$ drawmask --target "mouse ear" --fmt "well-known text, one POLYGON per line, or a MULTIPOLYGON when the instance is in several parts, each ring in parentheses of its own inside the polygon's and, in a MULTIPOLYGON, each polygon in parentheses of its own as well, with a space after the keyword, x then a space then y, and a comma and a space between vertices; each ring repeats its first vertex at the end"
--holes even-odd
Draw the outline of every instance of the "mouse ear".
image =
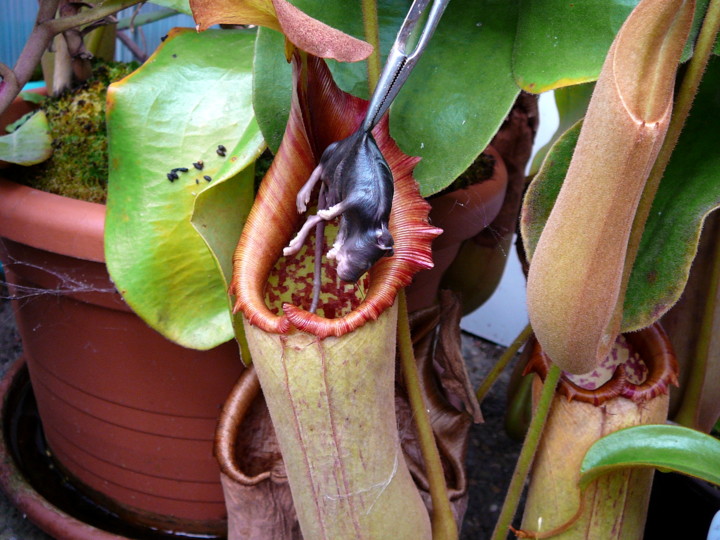
MULTIPOLYGON (((393 238, 388 229, 384 225, 376 230, 376 240, 378 247, 384 250, 392 252, 394 244, 393 238)), ((392 255, 392 253, 389 254, 392 255)))

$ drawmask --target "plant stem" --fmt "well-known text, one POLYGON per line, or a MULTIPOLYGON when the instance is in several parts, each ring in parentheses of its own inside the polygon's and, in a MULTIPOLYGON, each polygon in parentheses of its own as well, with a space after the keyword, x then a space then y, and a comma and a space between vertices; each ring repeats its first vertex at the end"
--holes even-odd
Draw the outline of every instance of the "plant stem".
POLYGON ((48 47, 55 35, 70 29, 99 21, 108 16, 137 3, 142 0, 128 0, 118 3, 113 3, 108 6, 99 6, 68 17, 55 18, 59 0, 45 0, 40 2, 35 25, 31 34, 27 41, 13 70, 4 65, 0 65, 0 73, 3 77, 0 87, 0 113, 4 112, 23 87, 30 79, 35 68, 39 63, 42 55, 48 47))
MULTIPOLYGON (((621 292, 624 297, 640 245, 646 222, 652 208, 652 204, 669 160, 676 145, 710 57, 720 25, 720 0, 710 0, 696 44, 693 56, 690 61, 676 98, 672 115, 665 138, 644 188, 633 223, 627 250, 621 292)), ((623 303, 618 303, 617 309, 623 310, 623 303)))
POLYGON ((33 30, 27 41, 13 70, 4 65, 0 65, 0 74, 4 77, 0 87, 0 113, 4 112, 23 87, 29 80, 32 75, 33 71, 40 61, 42 55, 51 42, 54 36, 46 27, 46 23, 54 18, 60 0, 48 0, 39 3, 38 12, 33 30))
POLYGON ((119 41, 128 49, 135 58, 137 60, 142 63, 147 59, 147 55, 130 37, 125 31, 117 30, 116 36, 119 41))
POLYGON ((458 531, 454 516, 449 501, 443 468, 428 415, 428 411, 421 392, 417 365, 415 361, 410 330, 405 292, 402 288, 398 295, 398 327, 397 331, 401 368, 406 385, 411 409, 417 430, 421 450, 425 464, 433 509, 432 522, 432 540, 452 540, 458 538, 458 531))
POLYGON ((541 437, 555 393, 555 389, 561 375, 561 370, 556 365, 552 365, 544 381, 540 398, 534 413, 506 494, 506 497, 493 533, 492 540, 502 540, 506 538, 516 512, 526 479, 541 437))
POLYGON ((675 416, 674 420, 680 424, 695 429, 703 429, 698 425, 700 408, 702 404, 703 392, 705 380, 711 359, 711 344, 717 321, 716 312, 720 280, 720 248, 715 246, 708 289, 706 293, 707 298, 697 342, 691 365, 679 409, 675 416))
POLYGON ((377 84, 381 70, 379 30, 379 26, 376 0, 361 0, 365 37, 366 41, 373 46, 373 51, 367 60, 369 95, 371 95, 377 84))
POLYGON ((117 25, 117 29, 120 30, 132 29, 179 14, 176 10, 166 8, 159 9, 161 10, 140 14, 134 17, 127 17, 118 21, 117 25))
POLYGON ((105 18, 117 12, 139 3, 144 0, 124 0, 124 1, 107 5, 103 5, 79 12, 75 15, 54 19, 45 23, 52 32, 59 33, 77 27, 83 26, 100 21, 105 18))
POLYGON ((526 343, 532 333, 532 329, 529 323, 515 339, 512 344, 508 347, 487 375, 476 392, 476 396, 479 403, 482 403, 487 394, 499 376, 513 358, 522 345, 526 343))

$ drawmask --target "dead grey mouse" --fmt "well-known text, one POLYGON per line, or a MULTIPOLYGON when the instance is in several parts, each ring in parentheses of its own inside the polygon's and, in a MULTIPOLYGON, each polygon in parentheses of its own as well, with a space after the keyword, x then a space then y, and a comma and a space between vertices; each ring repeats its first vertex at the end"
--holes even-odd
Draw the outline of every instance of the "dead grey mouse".
MULTIPOLYGON (((341 216, 340 227, 335 243, 326 256, 338 260, 337 275, 344 281, 356 282, 380 257, 392 255, 394 243, 388 225, 394 189, 392 173, 370 132, 387 110, 417 62, 431 37, 449 0, 433 0, 427 18, 422 22, 424 13, 431 0, 414 0, 392 47, 372 97, 362 126, 351 136, 327 146, 318 165, 298 194, 296 202, 299 213, 304 213, 315 185, 321 181, 317 214, 309 217, 297 235, 282 252, 287 256, 298 252, 311 229, 318 225, 318 239, 322 234, 323 222, 341 216), (425 25, 416 41, 412 38, 415 29, 420 23, 425 25), (415 41, 414 49, 407 53, 406 48, 411 41, 415 41)), ((316 309, 319 293, 321 243, 316 243, 316 260, 315 283, 311 313, 316 309)))
POLYGON ((298 194, 296 204, 299 213, 305 213, 313 189, 319 180, 323 183, 321 190, 324 209, 319 209, 316 216, 310 216, 300 231, 284 250, 284 255, 291 255, 298 251, 312 228, 319 222, 340 217, 340 228, 333 247, 327 254, 328 259, 336 259, 338 276, 344 281, 355 282, 381 257, 393 255, 393 239, 389 231, 388 225, 394 188, 392 174, 371 133, 360 129, 347 138, 332 144, 324 151, 319 164, 298 194))

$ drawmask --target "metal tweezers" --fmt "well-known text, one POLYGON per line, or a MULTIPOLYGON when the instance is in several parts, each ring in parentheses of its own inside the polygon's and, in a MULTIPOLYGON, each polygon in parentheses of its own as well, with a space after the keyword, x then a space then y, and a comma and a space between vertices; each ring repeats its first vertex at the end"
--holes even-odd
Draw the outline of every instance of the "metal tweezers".
POLYGON ((406 52, 408 42, 416 29, 423 14, 431 0, 415 0, 399 30, 371 99, 362 128, 366 132, 371 130, 379 121, 390 106, 415 66, 433 34, 449 0, 432 0, 432 5, 421 34, 418 39, 414 49, 410 53, 406 52))

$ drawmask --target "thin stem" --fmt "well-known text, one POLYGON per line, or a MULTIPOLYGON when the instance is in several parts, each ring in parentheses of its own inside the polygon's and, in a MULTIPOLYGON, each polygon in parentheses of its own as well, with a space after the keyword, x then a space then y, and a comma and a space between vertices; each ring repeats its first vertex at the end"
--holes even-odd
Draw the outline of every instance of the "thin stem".
MULTIPOLYGON (((324 243, 325 221, 321 220, 316 226, 315 231, 314 273, 313 278, 313 295, 309 313, 315 313, 318 307, 322 288, 322 254, 324 243)), ((321 184, 320 190, 318 196, 318 208, 326 208, 326 192, 325 185, 321 184)))
POLYGON ((680 407, 675 416, 674 420, 680 424, 695 429, 702 429, 698 425, 699 413, 702 403, 704 384, 710 361, 710 351, 713 334, 717 326, 716 316, 720 278, 720 247, 715 246, 708 289, 706 293, 707 300, 701 322, 698 340, 686 383, 680 407))
POLYGON ((13 71, 13 76, 7 76, 7 66, 2 68, 3 80, 0 84, 0 113, 5 111, 29 80, 35 68, 39 63, 43 53, 50 44, 55 34, 48 30, 46 23, 54 18, 60 0, 45 0, 39 4, 38 12, 35 25, 20 55, 13 71))
MULTIPOLYGON (((693 56, 690 61, 676 98, 673 112, 665 139, 644 188, 633 223, 628 245, 622 283, 623 296, 627 288, 632 270, 640 245, 645 225, 661 180, 676 145, 710 57, 720 25, 720 0, 710 0, 695 47, 693 56)), ((622 310, 623 306, 619 302, 617 309, 622 310)))
POLYGON ((132 17, 127 17, 119 20, 117 24, 117 30, 123 30, 132 29, 173 16, 178 14, 178 12, 172 9, 167 8, 163 8, 157 11, 135 15, 132 17))
POLYGON ((366 41, 373 46, 373 51, 367 60, 368 77, 369 95, 371 95, 377 84, 381 70, 379 27, 377 8, 377 0, 361 0, 365 37, 366 41))
POLYGON ((139 62, 143 63, 147 59, 147 55, 135 42, 127 33, 123 31, 117 30, 116 36, 119 41, 125 45, 131 53, 139 62))
POLYGON ((4 112, 29 80, 35 68, 39 63, 42 55, 50 44, 54 36, 62 32, 99 21, 121 10, 138 3, 143 0, 127 0, 123 2, 92 8, 71 16, 55 18, 59 0, 45 0, 40 2, 35 26, 23 49, 14 69, 14 77, 5 77, 0 84, 0 113, 4 112))
POLYGON ((482 402, 502 372, 513 358, 522 345, 526 343, 532 333, 532 329, 529 323, 515 339, 512 344, 508 347, 487 375, 476 392, 476 396, 479 403, 483 403, 482 402))
POLYGON ((458 530, 450 504, 442 464, 435 440, 426 405, 421 392, 419 376, 413 350, 405 293, 402 288, 398 295, 398 345, 400 356, 401 369, 407 388, 408 396, 416 427, 427 474, 430 494, 433 508, 432 523, 432 539, 437 540, 453 540, 458 538, 458 530))
POLYGON ((124 9, 125 9, 146 0, 125 0, 122 2, 98 6, 88 10, 81 11, 75 15, 54 19, 45 23, 51 32, 56 33, 63 32, 76 27, 83 26, 97 22, 124 9))
POLYGON ((506 496, 504 503, 493 533, 492 540, 502 540, 506 538, 519 504, 525 481, 537 449, 551 406, 557 384, 561 375, 561 371, 556 365, 552 365, 544 381, 540 397, 529 426, 506 496))

